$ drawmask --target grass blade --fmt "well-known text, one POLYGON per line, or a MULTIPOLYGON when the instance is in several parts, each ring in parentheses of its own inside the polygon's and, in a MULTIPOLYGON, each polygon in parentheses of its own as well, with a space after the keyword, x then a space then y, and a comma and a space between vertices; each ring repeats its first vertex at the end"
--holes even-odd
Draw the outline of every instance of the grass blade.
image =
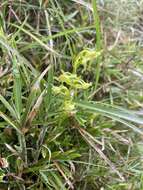
POLYGON ((16 109, 18 116, 19 120, 20 118, 20 117, 22 110, 22 98, 21 100, 22 96, 22 92, 21 94, 22 89, 21 76, 20 77, 19 66, 17 65, 17 61, 15 55, 13 58, 13 70, 14 82, 13 91, 15 103, 16 109))
POLYGON ((19 131, 19 126, 16 124, 7 116, 2 112, 0 110, 0 117, 2 118, 15 129, 18 133, 18 134, 22 134, 20 130, 19 131))
POLYGON ((47 72, 48 72, 51 67, 52 66, 48 66, 41 74, 38 78, 34 84, 32 88, 29 96, 27 102, 25 111, 22 118, 22 125, 24 129, 27 122, 29 113, 30 113, 30 109, 31 109, 34 103, 35 102, 40 90, 40 83, 43 78, 47 72))
POLYGON ((124 178, 116 168, 115 166, 107 157, 102 151, 99 147, 98 149, 98 147, 93 140, 93 137, 87 132, 83 129, 79 127, 77 127, 79 132, 87 143, 96 151, 99 155, 110 167, 120 178, 123 182, 125 180, 124 178))
POLYGON ((17 117, 17 113, 15 111, 6 99, 0 94, 0 100, 7 109, 8 111, 9 109, 9 111, 14 118, 16 119, 17 117))
POLYGON ((103 115, 109 116, 111 119, 113 116, 114 120, 116 118, 125 119, 125 120, 139 124, 143 124, 143 118, 138 116, 139 115, 137 115, 132 111, 127 110, 123 109, 119 109, 118 107, 114 107, 114 108, 109 105, 109 106, 93 102, 91 103, 83 101, 75 101, 75 102, 77 106, 82 108, 89 112, 96 113, 101 113, 103 115))
MULTIPOLYGON (((102 47, 101 40, 101 35, 100 24, 100 20, 97 8, 97 2, 96 0, 92 0, 93 14, 95 26, 96 32, 96 40, 97 38, 96 43, 96 50, 99 51, 100 51, 102 47)), ((101 59, 97 58, 97 64, 95 73, 96 79, 95 84, 95 88, 94 90, 97 88, 100 75, 100 60, 101 59)))
POLYGON ((40 45, 47 50, 55 54, 55 55, 59 55, 57 52, 52 49, 46 44, 41 41, 41 39, 40 39, 27 30, 22 27, 15 24, 10 24, 13 26, 19 29, 28 35, 33 39, 40 45))

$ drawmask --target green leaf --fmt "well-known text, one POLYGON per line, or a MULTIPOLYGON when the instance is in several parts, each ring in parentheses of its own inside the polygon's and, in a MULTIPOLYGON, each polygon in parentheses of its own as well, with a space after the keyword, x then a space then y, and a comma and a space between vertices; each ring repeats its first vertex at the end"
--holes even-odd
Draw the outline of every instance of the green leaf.
POLYGON ((19 131, 19 126, 16 124, 7 116, 2 112, 0 110, 0 117, 2 118, 9 124, 20 134, 22 134, 20 130, 19 131))
POLYGON ((15 24, 13 24, 11 23, 12 26, 14 26, 24 32, 24 33, 28 35, 33 39, 40 45, 42 45, 40 46, 46 49, 46 50, 51 52, 57 55, 59 55, 57 52, 52 49, 46 44, 42 42, 42 40, 37 37, 27 30, 22 27, 23 26, 19 26, 15 24))
MULTIPOLYGON (((13 93, 14 93, 14 97, 16 108, 18 114, 19 120, 20 118, 20 117, 22 109, 22 98, 21 100, 22 94, 21 92, 22 88, 21 79, 19 70, 18 66, 15 65, 13 69, 14 82, 13 93)), ((15 63, 16 65, 16 62, 15 63)))
POLYGON ((46 92, 47 92, 45 98, 46 110, 48 111, 50 107, 52 95, 52 88, 53 82, 53 78, 54 70, 52 65, 50 69, 49 68, 48 77, 48 86, 46 92))
POLYGON ((15 111, 6 99, 1 95, 0 96, 0 100, 6 108, 8 111, 9 109, 9 111, 14 118, 17 118, 17 113, 15 111))
POLYGON ((125 121, 123 120, 126 120, 130 122, 133 122, 139 124, 143 124, 143 118, 137 115, 132 111, 120 108, 121 107, 115 107, 108 105, 107 105, 100 103, 91 102, 79 101, 75 101, 75 104, 79 107, 85 109, 86 112, 97 113, 99 113, 103 115, 118 121, 127 125, 131 128, 135 130, 135 131, 140 133, 143 134, 143 131, 133 125, 131 125, 125 121))
POLYGON ((48 66, 41 74, 37 79, 33 86, 32 87, 30 94, 27 100, 26 108, 22 118, 22 124, 24 127, 27 121, 28 117, 28 116, 33 105, 37 98, 40 93, 40 83, 43 78, 48 71, 51 67, 52 66, 48 66))

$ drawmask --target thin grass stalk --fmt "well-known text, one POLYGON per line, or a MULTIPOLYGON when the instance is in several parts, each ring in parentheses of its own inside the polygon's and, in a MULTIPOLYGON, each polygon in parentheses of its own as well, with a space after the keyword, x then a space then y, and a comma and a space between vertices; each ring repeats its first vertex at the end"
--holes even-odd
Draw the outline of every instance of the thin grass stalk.
MULTIPOLYGON (((93 14, 95 26, 96 32, 96 48, 97 52, 101 50, 102 49, 101 34, 100 24, 100 20, 97 7, 97 2, 96 0, 92 0, 93 14)), ((100 76, 100 58, 97 58, 97 64, 95 74, 96 78, 95 76, 95 83, 94 90, 98 89, 97 88, 100 76)))
POLYGON ((24 165, 26 168, 28 163, 27 156, 27 151, 25 138, 24 134, 20 133, 22 134, 18 134, 19 141, 21 149, 21 154, 22 160, 24 161, 24 165))

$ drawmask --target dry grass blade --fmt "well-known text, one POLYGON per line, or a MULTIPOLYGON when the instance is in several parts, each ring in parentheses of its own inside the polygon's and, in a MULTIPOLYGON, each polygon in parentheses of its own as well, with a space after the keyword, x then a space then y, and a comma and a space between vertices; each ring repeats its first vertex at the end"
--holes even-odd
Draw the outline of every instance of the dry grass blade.
MULTIPOLYGON (((29 115, 31 108, 35 102, 37 97, 37 95, 40 90, 40 83, 43 78, 49 70, 51 67, 52 66, 48 66, 40 75, 37 80, 34 84, 31 89, 31 92, 28 98, 27 102, 26 109, 23 115, 22 122, 23 131, 26 131, 24 130, 28 131, 26 129, 25 127, 29 118, 29 115)), ((40 106, 42 99, 43 93, 39 98, 39 100, 37 100, 37 104, 34 106, 37 106, 35 107, 40 106)), ((38 111, 37 108, 36 108, 37 111, 35 113, 35 111, 33 107, 33 111, 32 113, 31 111, 31 117, 33 113, 34 116, 37 112, 38 111)), ((32 118, 34 118, 33 116, 32 118)))
POLYGON ((54 163, 56 167, 64 178, 66 182, 69 186, 70 189, 74 189, 74 187, 72 183, 67 177, 63 171, 60 167, 58 163, 55 161, 54 162, 54 163))
POLYGON ((55 51, 56 50, 51 49, 48 45, 44 43, 37 37, 27 30, 15 24, 10 24, 13 26, 19 29, 20 30, 21 30, 28 35, 38 43, 45 49, 48 51, 49 51, 57 56, 60 56, 60 54, 55 51))
POLYGON ((89 134, 85 130, 78 126, 79 127, 75 127, 77 128, 79 132, 88 144, 93 148, 106 163, 110 166, 111 170, 112 170, 119 176, 122 181, 126 181, 125 180, 121 173, 117 170, 115 166, 107 157, 101 150, 99 147, 98 149, 98 147, 93 140, 93 137, 89 134))
POLYGON ((82 0, 71 0, 76 3, 84 6, 88 9, 92 11, 93 11, 93 9, 90 3, 88 3, 82 0))
POLYGON ((119 133, 110 129, 106 129, 103 131, 108 132, 110 132, 115 138, 124 144, 128 145, 132 145, 132 143, 129 139, 125 138, 118 134, 119 133))
POLYGON ((26 122, 28 122, 30 124, 32 122, 36 115, 38 111, 43 100, 43 96, 45 92, 45 89, 40 95, 37 100, 30 113, 29 114, 26 122))

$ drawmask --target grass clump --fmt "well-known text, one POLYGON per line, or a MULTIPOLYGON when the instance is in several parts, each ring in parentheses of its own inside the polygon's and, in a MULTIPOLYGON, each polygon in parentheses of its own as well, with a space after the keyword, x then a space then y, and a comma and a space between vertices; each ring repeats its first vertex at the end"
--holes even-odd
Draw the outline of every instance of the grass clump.
POLYGON ((122 5, 122 1, 90 1, 74 0, 66 1, 62 0, 38 1, 1 1, 0 23, 0 128, 0 150, 1 154, 0 161, 0 188, 14 190, 35 190, 58 189, 111 190, 134 190, 143 188, 142 175, 142 138, 143 132, 142 127, 143 123, 142 110, 142 76, 141 41, 140 36, 130 32, 139 29, 137 23, 141 13, 137 13, 139 2, 133 0, 122 5), (131 13, 134 18, 127 18, 131 13))

